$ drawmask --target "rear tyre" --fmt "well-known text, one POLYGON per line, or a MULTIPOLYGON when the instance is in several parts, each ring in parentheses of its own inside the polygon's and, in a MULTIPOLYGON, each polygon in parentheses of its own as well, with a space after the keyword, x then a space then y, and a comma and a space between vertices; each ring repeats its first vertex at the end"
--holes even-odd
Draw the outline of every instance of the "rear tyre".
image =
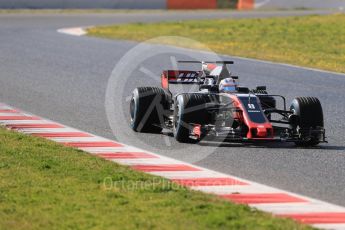
POLYGON ((210 116, 205 108, 205 104, 211 101, 209 95, 201 94, 182 94, 177 97, 175 102, 174 109, 174 122, 173 131, 175 139, 179 142, 186 143, 195 143, 200 140, 195 140, 190 138, 190 132, 195 127, 191 124, 198 124, 203 125, 209 122, 210 116))
POLYGON ((298 146, 317 146, 320 142, 320 138, 318 135, 310 136, 308 130, 315 129, 322 127, 324 127, 323 112, 322 107, 320 102, 317 98, 313 97, 298 97, 292 101, 290 109, 298 118, 296 122, 296 127, 301 131, 297 131, 300 133, 300 140, 294 143, 298 146))
POLYGON ((137 132, 153 133, 157 133, 161 132, 164 125, 164 114, 168 106, 169 100, 170 95, 162 89, 157 87, 139 87, 134 90, 132 96, 130 104, 130 119, 131 117, 130 125, 133 130, 137 132))

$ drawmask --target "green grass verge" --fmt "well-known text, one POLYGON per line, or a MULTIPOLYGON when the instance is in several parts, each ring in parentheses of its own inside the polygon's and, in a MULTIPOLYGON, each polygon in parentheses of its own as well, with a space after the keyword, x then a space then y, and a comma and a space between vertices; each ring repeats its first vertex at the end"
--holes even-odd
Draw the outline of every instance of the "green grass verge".
MULTIPOLYGON (((187 37, 199 41, 217 53, 282 62, 340 72, 345 72, 345 14, 335 14, 324 16, 307 16, 278 18, 256 19, 234 19, 189 21, 156 23, 152 24, 144 24, 140 23, 123 25, 89 28, 89 35, 105 38, 121 39, 141 41, 160 36, 178 36, 187 37)), ((181 44, 175 39, 165 39, 161 43, 199 49, 202 47, 191 44, 181 44)))
POLYGON ((291 220, 273 217, 268 214, 253 210, 246 206, 233 204, 222 200, 214 196, 192 191, 172 184, 168 181, 158 177, 154 177, 88 154, 79 150, 68 148, 46 140, 17 133, 0 128, 0 229, 166 229, 309 229, 309 227, 298 224, 291 220), (146 186, 133 186, 141 184, 146 186))

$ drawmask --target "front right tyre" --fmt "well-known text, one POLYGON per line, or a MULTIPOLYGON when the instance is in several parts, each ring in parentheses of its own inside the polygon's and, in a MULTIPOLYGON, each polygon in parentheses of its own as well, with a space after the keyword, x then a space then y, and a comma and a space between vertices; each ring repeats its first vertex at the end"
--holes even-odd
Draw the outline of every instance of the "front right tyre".
POLYGON ((205 107, 206 103, 210 102, 210 96, 205 94, 197 93, 192 94, 182 94, 177 97, 175 101, 174 108, 173 129, 173 133, 175 138, 178 142, 187 143, 194 143, 200 140, 195 140, 190 138, 190 133, 194 127, 193 124, 203 125, 208 123, 210 119, 210 116, 205 107))

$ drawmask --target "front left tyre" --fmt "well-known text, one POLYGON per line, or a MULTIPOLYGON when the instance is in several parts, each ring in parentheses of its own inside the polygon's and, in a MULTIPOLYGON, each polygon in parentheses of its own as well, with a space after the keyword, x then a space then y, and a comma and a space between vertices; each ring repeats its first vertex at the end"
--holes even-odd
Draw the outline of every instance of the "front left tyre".
POLYGON ((161 88, 155 87, 138 87, 133 91, 132 96, 130 103, 130 125, 133 130, 137 132, 152 133, 160 133, 164 124, 164 114, 167 108, 170 95, 165 91, 161 88))

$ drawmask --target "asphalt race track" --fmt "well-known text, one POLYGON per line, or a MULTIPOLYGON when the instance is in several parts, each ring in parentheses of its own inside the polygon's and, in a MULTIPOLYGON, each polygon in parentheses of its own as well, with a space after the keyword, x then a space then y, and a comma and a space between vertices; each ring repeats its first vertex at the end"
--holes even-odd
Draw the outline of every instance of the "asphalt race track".
MULTIPOLYGON (((114 67, 126 52, 135 46, 134 42, 109 40, 86 37, 77 37, 56 33, 57 28, 131 22, 152 22, 156 21, 204 18, 245 17, 263 17, 329 13, 322 11, 317 12, 299 11, 292 12, 282 11, 280 12, 230 12, 212 13, 208 12, 188 13, 180 12, 146 14, 142 13, 130 14, 58 15, 38 14, 34 16, 24 15, 0 15, 0 101, 58 122, 102 136, 115 139, 106 115, 105 104, 105 97, 108 81, 114 67)), ((336 74, 250 60, 234 58, 236 64, 232 69, 234 73, 239 75, 241 84, 250 86, 267 85, 270 93, 286 95, 289 103, 296 96, 318 96, 323 105, 328 139, 329 143, 316 148, 305 149, 295 148, 293 144, 248 145, 205 143, 190 145, 176 143, 169 135, 138 134, 130 131, 128 127, 128 109, 126 103, 126 98, 135 87, 145 85, 159 85, 159 75, 162 69, 171 67, 171 56, 178 58, 186 58, 179 49, 171 49, 171 53, 162 54, 151 58, 142 63, 137 63, 133 60, 134 66, 138 66, 126 82, 123 96, 117 99, 123 102, 116 106, 127 118, 115 117, 111 119, 113 127, 126 138, 125 143, 133 145, 212 169, 223 172, 336 204, 345 205, 345 151, 344 122, 345 106, 344 101, 345 75, 336 74), (146 76, 152 74, 156 79, 146 76)), ((200 54, 191 51, 191 55, 207 58, 207 54, 200 54)), ((162 46, 153 46, 158 49, 162 46)))

